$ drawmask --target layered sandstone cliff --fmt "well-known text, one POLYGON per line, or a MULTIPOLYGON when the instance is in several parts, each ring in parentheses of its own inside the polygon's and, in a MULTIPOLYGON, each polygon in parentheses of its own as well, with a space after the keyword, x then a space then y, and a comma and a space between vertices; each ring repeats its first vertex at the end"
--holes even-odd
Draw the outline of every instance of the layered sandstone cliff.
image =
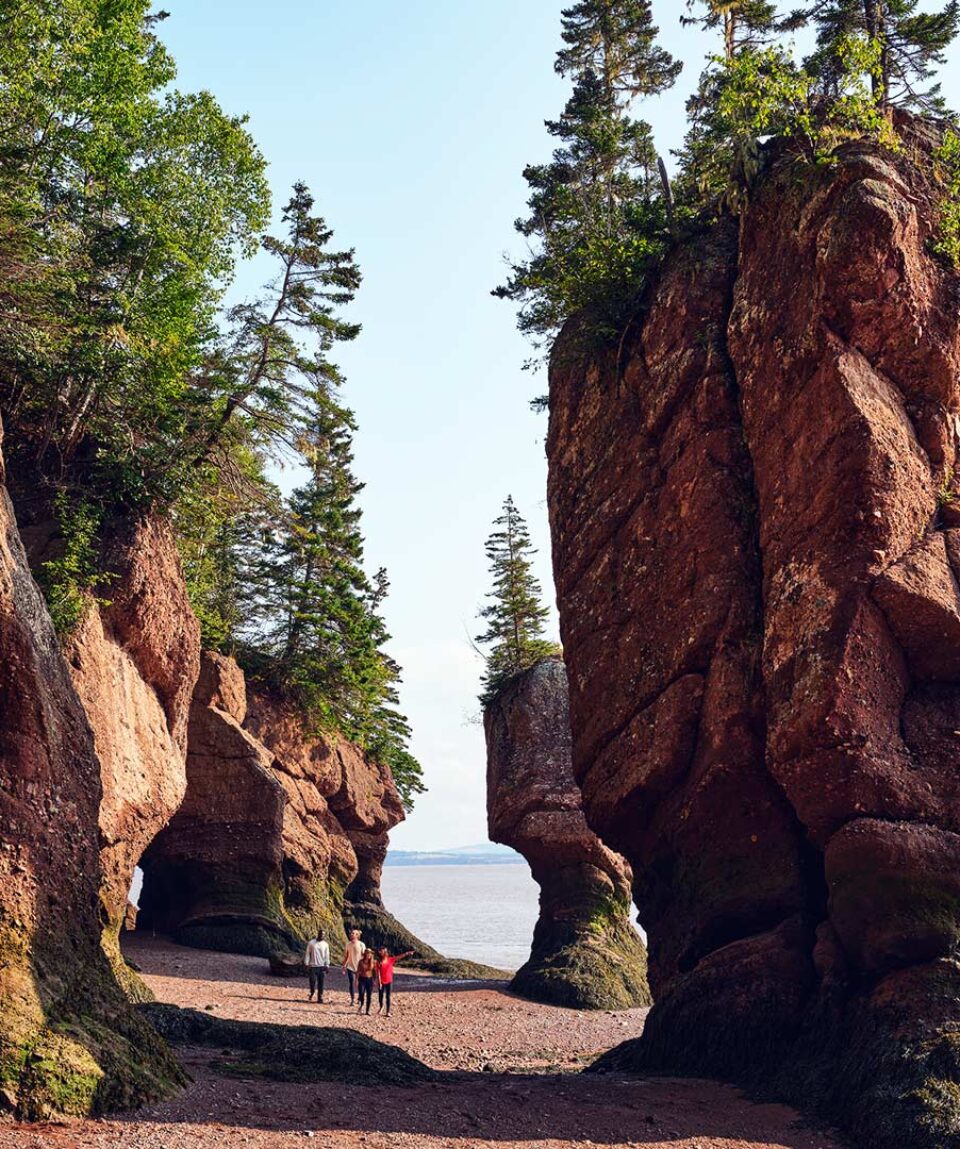
MULTIPOLYGON (((117 523, 111 531, 102 564, 109 573, 109 601, 90 608, 65 651, 72 678, 92 731, 100 769, 102 796, 99 809, 101 900, 105 924, 103 944, 122 978, 127 975, 117 945, 136 865, 150 843, 179 808, 186 792, 186 745, 190 700, 199 671, 200 629, 189 603, 175 542, 168 524, 145 518, 132 523, 117 523)), ((128 978, 128 988, 136 994, 139 980, 128 978)))
POLYGON ((100 897, 106 885, 97 848, 102 789, 101 768, 89 725, 40 594, 33 581, 5 487, 0 464, 0 849, 0 1107, 23 1119, 115 1108, 157 1098, 183 1079, 182 1074, 155 1034, 134 1015, 101 949, 100 897))
POLYGON ((590 825, 634 867, 636 901, 649 938, 654 1009, 641 1043, 607 1060, 673 1071, 764 1078, 882 1146, 947 1146, 960 1140, 960 907, 956 876, 960 823, 960 591, 954 484, 960 363, 959 280, 927 254, 941 196, 930 165, 931 140, 904 124, 907 143, 898 157, 861 142, 842 147, 836 166, 811 169, 774 157, 738 227, 724 222, 673 254, 617 350, 588 356, 570 328, 558 346, 552 364, 549 497, 562 634, 571 683, 573 762, 590 825))
POLYGON ((190 711, 186 768, 186 795, 169 826, 151 843, 141 861, 144 877, 138 920, 139 928, 167 931, 182 943, 266 953, 291 939, 282 914, 282 837, 285 795, 271 768, 273 759, 265 747, 241 728, 247 707, 243 674, 232 660, 205 652, 190 711))
MULTIPOLYGON (((378 886, 390 828, 403 818, 403 809, 389 772, 343 738, 308 737, 296 709, 271 693, 249 687, 239 666, 231 659, 207 651, 191 708, 188 741, 186 798, 167 829, 157 837, 145 855, 139 926, 172 932, 182 943, 263 955, 296 948, 320 925, 336 948, 345 941, 344 927, 361 915, 348 900, 352 890, 385 916, 378 886)), ((359 923, 369 938, 374 922, 359 923)))
POLYGON ((535 1000, 575 1008, 618 1009, 650 1004, 644 944, 630 923, 631 893, 629 866, 589 829, 581 808, 581 794, 573 778, 567 676, 562 659, 547 659, 507 685, 484 710, 487 751, 487 808, 490 839, 514 848, 525 857, 540 888, 540 915, 535 929, 530 959, 517 973, 510 988, 535 1000))

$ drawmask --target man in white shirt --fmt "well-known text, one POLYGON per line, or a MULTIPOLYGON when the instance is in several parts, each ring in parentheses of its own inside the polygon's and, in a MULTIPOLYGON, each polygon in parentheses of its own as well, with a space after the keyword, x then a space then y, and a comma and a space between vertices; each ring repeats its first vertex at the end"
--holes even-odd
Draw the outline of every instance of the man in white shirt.
POLYGON ((324 987, 326 971, 330 963, 330 950, 322 928, 318 928, 316 936, 309 940, 306 947, 304 962, 309 980, 309 1000, 312 1000, 316 992, 318 1002, 324 1002, 324 987))
POLYGON ((360 931, 355 929, 350 932, 343 959, 342 968, 347 974, 351 1006, 355 1000, 355 987, 357 966, 367 947, 360 939, 360 931))

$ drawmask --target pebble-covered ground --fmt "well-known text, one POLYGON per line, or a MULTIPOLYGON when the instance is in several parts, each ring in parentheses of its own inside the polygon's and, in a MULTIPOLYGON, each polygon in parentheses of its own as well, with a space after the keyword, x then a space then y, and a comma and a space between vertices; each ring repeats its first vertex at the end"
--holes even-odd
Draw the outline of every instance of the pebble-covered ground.
POLYGON ((159 999, 241 1020, 351 1027, 401 1048, 449 1075, 437 1082, 408 1089, 382 1086, 300 1085, 220 1077, 210 1067, 215 1051, 190 1049, 180 1051, 194 1083, 170 1101, 128 1116, 58 1125, 0 1127, 0 1149, 240 1149, 291 1149, 309 1142, 325 1149, 495 1149, 566 1149, 596 1145, 611 1149, 839 1149, 837 1140, 802 1123, 787 1107, 750 1104, 732 1088, 709 1082, 581 1076, 574 1072, 603 1050, 642 1031, 645 1010, 619 1014, 575 1012, 523 1002, 493 984, 464 985, 413 975, 398 977, 393 1017, 359 1016, 350 1007, 340 974, 333 975, 324 1005, 308 1003, 303 982, 272 979, 259 959, 190 950, 139 936, 127 948, 159 999))

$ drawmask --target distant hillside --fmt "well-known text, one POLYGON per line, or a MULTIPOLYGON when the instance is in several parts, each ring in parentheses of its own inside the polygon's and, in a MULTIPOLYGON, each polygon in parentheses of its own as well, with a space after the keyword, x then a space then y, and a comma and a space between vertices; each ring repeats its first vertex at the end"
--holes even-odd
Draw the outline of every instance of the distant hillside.
POLYGON ((386 864, 396 866, 436 865, 479 865, 502 864, 524 864, 524 858, 510 848, 491 843, 478 844, 436 851, 414 851, 390 850, 387 855, 386 864))

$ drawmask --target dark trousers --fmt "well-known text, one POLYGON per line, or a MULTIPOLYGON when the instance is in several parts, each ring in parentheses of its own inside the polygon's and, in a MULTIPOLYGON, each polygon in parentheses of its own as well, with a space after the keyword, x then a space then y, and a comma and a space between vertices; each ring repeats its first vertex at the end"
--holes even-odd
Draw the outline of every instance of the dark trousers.
POLYGON ((355 999, 355 984, 356 972, 347 968, 346 973, 348 981, 348 985, 351 1004, 353 1004, 355 999))
POLYGON ((383 1006, 386 1001, 386 1013, 389 1014, 391 1009, 391 999, 392 983, 381 984, 379 990, 379 1005, 382 1010, 383 1006))
POLYGON ((359 1008, 362 1010, 366 1002, 366 1014, 370 1012, 372 1000, 373 978, 358 976, 359 1008))
POLYGON ((325 978, 326 969, 323 967, 312 967, 308 966, 307 971, 309 982, 309 987, 311 995, 316 991, 318 999, 322 1000, 324 992, 325 978))

